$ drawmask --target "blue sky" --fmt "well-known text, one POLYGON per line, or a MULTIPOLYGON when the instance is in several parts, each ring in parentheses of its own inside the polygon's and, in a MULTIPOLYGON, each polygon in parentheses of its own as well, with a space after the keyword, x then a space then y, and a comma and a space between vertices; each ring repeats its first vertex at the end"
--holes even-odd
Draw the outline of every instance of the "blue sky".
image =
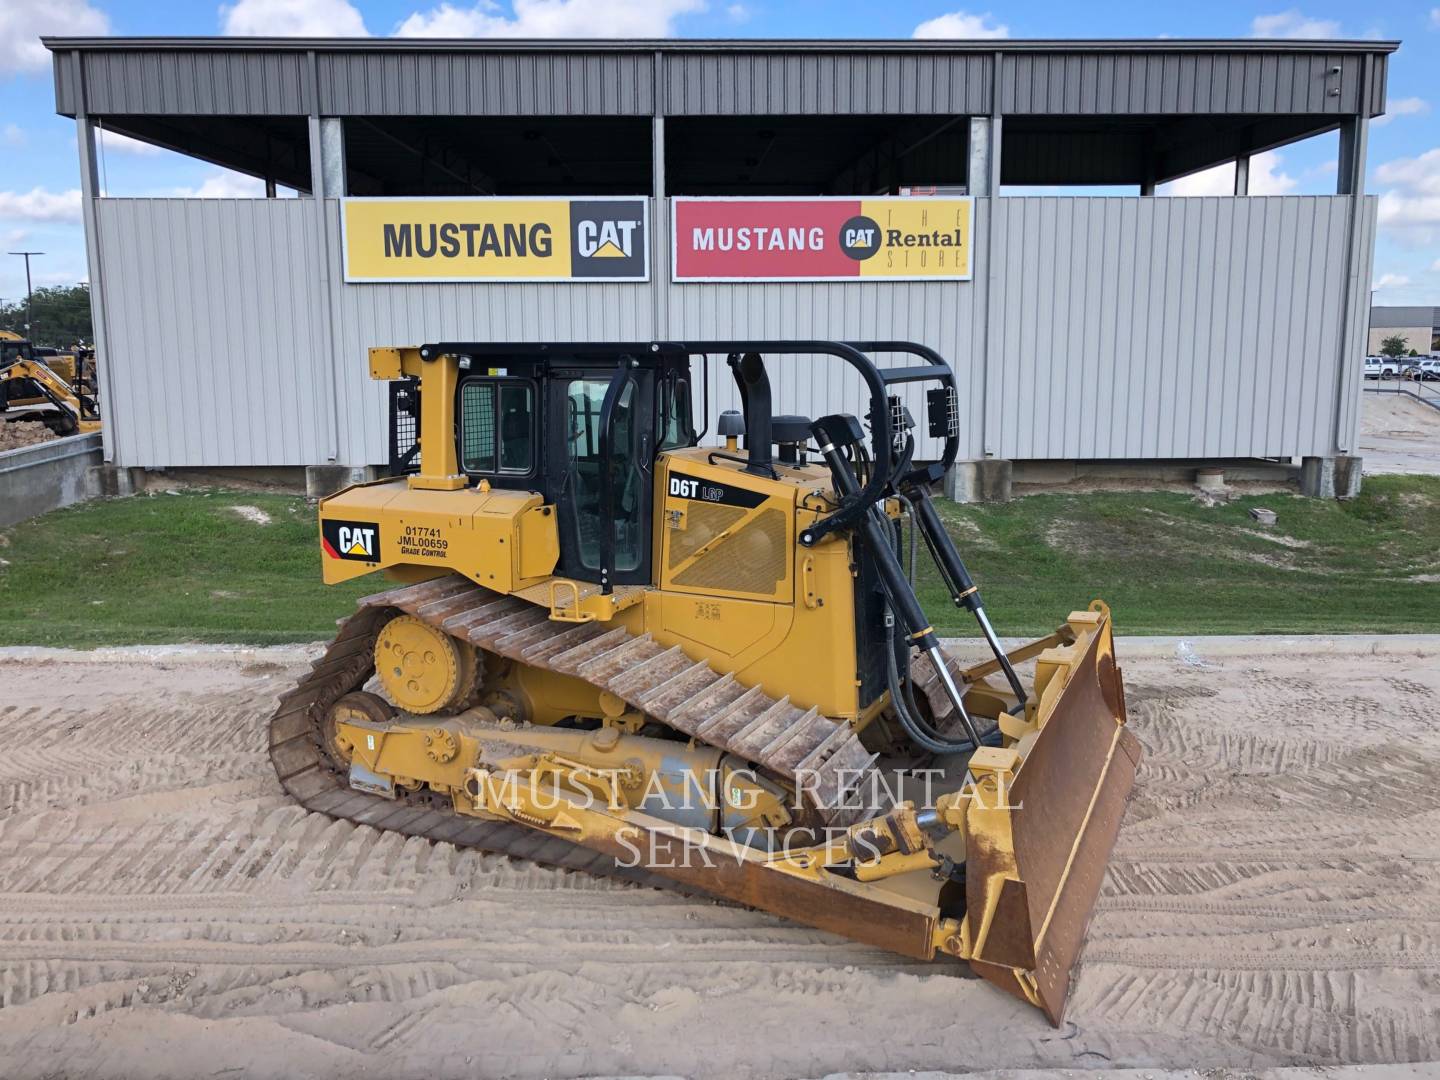
MULTIPOLYGON (((0 177, 0 298, 24 295, 23 263, 3 253, 25 247, 47 253, 35 261, 36 284, 71 283, 86 279, 74 123, 54 115, 51 69, 38 34, 188 35, 245 34, 582 37, 595 36, 667 37, 1046 38, 1124 37, 1233 38, 1247 37, 1384 38, 1404 41, 1389 70, 1389 114, 1372 127, 1367 191, 1381 195, 1381 226, 1374 271, 1377 304, 1440 304, 1440 24, 1440 0, 1302 3, 1297 6, 1265 0, 1215 0, 1202 4, 1115 3, 1092 6, 1061 2, 957 7, 955 0, 834 2, 812 0, 548 0, 239 0, 219 5, 177 0, 0 0, 0 146, 7 164, 0 177)), ((108 137, 103 152, 104 185, 110 195, 257 195, 259 183, 174 154, 108 137)), ((1252 163, 1251 193, 1333 194, 1336 137, 1331 134, 1283 148, 1252 163)), ((1230 189, 1229 167, 1170 184, 1170 194, 1224 193, 1230 189)))

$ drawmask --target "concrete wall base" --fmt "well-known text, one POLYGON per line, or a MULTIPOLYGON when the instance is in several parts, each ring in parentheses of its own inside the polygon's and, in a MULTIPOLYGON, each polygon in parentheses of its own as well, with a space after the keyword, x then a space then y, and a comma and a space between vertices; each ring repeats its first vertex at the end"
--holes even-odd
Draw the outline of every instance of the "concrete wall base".
POLYGON ((1354 498, 1360 492, 1362 458, 1346 456, 1325 457, 1302 457, 1300 473, 1300 493, 1305 496, 1319 498, 1354 498))
POLYGON ((1115 483, 1121 486, 1133 486, 1137 491, 1154 484, 1196 484, 1200 470, 1220 470, 1225 483, 1272 483, 1278 485, 1296 483, 1297 468, 1288 462, 1257 459, 1170 459, 1164 460, 1032 460, 1015 462, 1013 482, 1018 487, 1034 486, 1057 487, 1073 484, 1115 483))
POLYGON ((945 495, 956 503, 1002 503, 1010 501, 1012 493, 1013 465, 1008 459, 991 459, 956 461, 945 477, 945 495))
POLYGON ((109 465, 99 465, 89 468, 86 477, 87 497, 126 497, 145 489, 146 473, 142 468, 109 465))
POLYGON ((33 446, 0 452, 0 529, 88 498, 87 473, 102 460, 101 437, 98 433, 72 436, 33 446))
POLYGON ((1336 497, 1340 499, 1349 499, 1358 497, 1361 491, 1363 458, 1352 455, 1340 455, 1335 458, 1334 480, 1336 497))
POLYGON ((1357 456, 1339 455, 1333 457, 1302 457, 1300 477, 1301 494, 1311 497, 1349 499, 1359 495, 1361 488, 1363 459, 1357 456))
POLYGON ((354 484, 368 482, 378 478, 378 469, 372 466, 337 465, 313 465, 305 467, 305 489, 307 498, 318 499, 331 495, 344 488, 354 484))
POLYGON ((241 489, 265 489, 287 494, 302 494, 306 491, 305 466, 216 466, 212 467, 179 467, 145 470, 148 487, 156 489, 183 487, 217 487, 241 489))

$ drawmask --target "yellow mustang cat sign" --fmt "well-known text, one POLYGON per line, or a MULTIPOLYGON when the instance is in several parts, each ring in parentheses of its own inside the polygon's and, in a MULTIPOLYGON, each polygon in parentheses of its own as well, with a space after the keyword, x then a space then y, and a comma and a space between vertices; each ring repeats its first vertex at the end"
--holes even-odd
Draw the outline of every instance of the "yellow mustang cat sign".
POLYGON ((342 226, 345 280, 350 283, 428 281, 647 281, 649 276, 648 200, 634 197, 542 198, 356 198, 342 200, 342 226))

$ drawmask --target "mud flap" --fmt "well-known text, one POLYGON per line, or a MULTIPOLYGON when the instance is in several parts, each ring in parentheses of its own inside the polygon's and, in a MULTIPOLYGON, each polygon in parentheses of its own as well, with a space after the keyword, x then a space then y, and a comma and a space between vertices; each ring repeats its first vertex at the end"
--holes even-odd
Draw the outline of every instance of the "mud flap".
POLYGON ((1035 719, 1039 729, 1009 784, 1008 814, 972 810, 967 865, 967 913, 975 946, 970 963, 976 972, 1001 988, 1040 1007, 1055 1025, 1063 1017, 1072 967, 1080 951, 1141 756, 1139 743, 1126 726, 1123 684, 1115 660, 1108 610, 1072 614, 1075 644, 1046 651, 1039 659, 1036 679, 1040 700, 1035 719))

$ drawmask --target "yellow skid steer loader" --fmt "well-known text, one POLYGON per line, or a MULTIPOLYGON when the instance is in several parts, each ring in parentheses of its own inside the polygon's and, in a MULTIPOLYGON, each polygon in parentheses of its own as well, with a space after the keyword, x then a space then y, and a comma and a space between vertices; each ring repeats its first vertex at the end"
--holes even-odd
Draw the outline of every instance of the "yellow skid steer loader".
POLYGON ((728 341, 595 344, 444 343, 370 350, 371 376, 392 382, 392 448, 406 419, 417 424, 405 475, 349 488, 320 502, 320 541, 327 584, 383 570, 391 587, 365 599, 272 718, 270 754, 283 786, 308 809, 389 830, 731 899, 915 958, 965 960, 982 976, 1043 1010, 1057 1024, 1138 762, 1104 603, 1073 613, 1053 635, 1006 653, 930 494, 958 452, 958 394, 950 367, 933 350, 907 342, 728 341), (869 396, 866 417, 774 415, 766 364, 805 355, 857 372, 869 396), (967 668, 945 653, 912 587, 901 558, 906 527, 922 540, 955 604, 973 614, 994 657, 967 668), (702 447, 692 418, 692 362, 726 358, 744 408, 719 417, 720 446, 702 447), (940 462, 915 464, 915 425, 898 389, 922 387, 929 433, 945 445, 940 462), (899 357, 906 366, 878 366, 873 356, 899 357))

